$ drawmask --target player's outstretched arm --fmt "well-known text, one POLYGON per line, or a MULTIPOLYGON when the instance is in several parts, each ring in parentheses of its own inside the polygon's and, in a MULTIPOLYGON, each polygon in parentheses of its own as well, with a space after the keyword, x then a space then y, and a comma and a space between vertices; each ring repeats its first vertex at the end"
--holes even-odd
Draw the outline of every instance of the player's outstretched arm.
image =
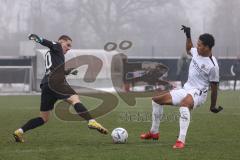
POLYGON ((223 109, 220 105, 217 109, 216 105, 217 99, 218 86, 218 82, 213 82, 209 83, 211 84, 211 100, 210 111, 214 113, 217 113, 219 112, 223 109))
POLYGON ((191 38, 191 31, 190 27, 187 27, 183 25, 182 26, 181 30, 183 30, 186 36, 186 48, 187 54, 191 55, 190 51, 191 49, 192 47, 193 49, 193 44, 191 38))
POLYGON ((48 40, 44 39, 41 37, 35 34, 30 34, 28 37, 29 40, 32 40, 38 43, 40 43, 40 44, 49 48, 52 48, 54 43, 48 40))

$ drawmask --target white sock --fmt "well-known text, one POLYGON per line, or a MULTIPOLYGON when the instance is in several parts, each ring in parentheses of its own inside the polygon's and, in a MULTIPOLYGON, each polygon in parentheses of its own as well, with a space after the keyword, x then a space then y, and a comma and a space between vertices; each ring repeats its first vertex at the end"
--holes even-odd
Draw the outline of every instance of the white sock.
POLYGON ((150 131, 150 132, 154 134, 159 132, 160 121, 163 113, 163 106, 156 103, 157 102, 152 101, 152 125, 150 131))
POLYGON ((21 133, 24 133, 22 128, 20 128, 17 130, 21 133))
POLYGON ((90 119, 89 122, 94 122, 96 120, 94 119, 90 119))
POLYGON ((185 140, 188 128, 190 121, 190 112, 188 107, 180 107, 179 112, 180 110, 180 119, 179 117, 180 130, 178 140, 179 140, 184 143, 185 143, 185 140))

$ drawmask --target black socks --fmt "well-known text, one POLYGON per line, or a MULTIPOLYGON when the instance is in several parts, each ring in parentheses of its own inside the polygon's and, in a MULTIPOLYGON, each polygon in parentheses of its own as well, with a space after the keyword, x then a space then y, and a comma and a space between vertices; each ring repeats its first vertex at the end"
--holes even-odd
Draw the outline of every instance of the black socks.
POLYGON ((86 108, 85 107, 82 103, 76 103, 74 106, 75 111, 80 115, 78 116, 80 116, 86 120, 86 121, 90 121, 88 120, 93 119, 86 108))
POLYGON ((29 131, 27 130, 33 129, 40 126, 44 124, 44 120, 40 117, 39 117, 32 119, 28 121, 25 125, 21 127, 23 131, 24 132, 29 131))
MULTIPOLYGON (((44 124, 44 120, 40 117, 38 117, 33 119, 32 119, 27 122, 26 124, 21 127, 21 128, 23 131, 24 132, 28 131, 29 130, 33 129, 40 126, 44 124)), ((84 106, 82 103, 76 103, 74 106, 74 108, 79 115, 80 116, 86 120, 87 121, 91 120, 92 119, 93 119, 86 108, 84 106)))

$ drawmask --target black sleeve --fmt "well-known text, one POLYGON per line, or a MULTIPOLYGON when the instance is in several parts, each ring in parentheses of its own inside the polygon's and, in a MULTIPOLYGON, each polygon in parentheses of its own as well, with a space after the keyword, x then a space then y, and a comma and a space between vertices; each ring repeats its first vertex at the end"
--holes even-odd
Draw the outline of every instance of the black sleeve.
POLYGON ((47 47, 55 53, 57 53, 61 52, 62 48, 60 43, 52 41, 46 40, 48 39, 43 39, 43 40, 40 44, 46 47, 47 47))
POLYGON ((52 49, 55 42, 50 41, 46 39, 43 39, 41 43, 40 44, 44 46, 50 48, 48 49, 52 49))

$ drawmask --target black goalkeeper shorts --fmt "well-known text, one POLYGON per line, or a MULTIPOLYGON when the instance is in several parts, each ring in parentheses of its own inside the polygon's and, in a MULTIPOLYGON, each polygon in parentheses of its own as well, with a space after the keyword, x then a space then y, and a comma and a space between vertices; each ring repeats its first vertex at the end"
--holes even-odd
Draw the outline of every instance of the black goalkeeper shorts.
POLYGON ((55 102, 60 99, 67 99, 71 96, 73 95, 67 94, 69 95, 65 95, 57 93, 50 89, 47 83, 40 86, 40 87, 42 91, 41 96, 41 100, 40 111, 49 111, 53 109, 54 107, 55 102))

